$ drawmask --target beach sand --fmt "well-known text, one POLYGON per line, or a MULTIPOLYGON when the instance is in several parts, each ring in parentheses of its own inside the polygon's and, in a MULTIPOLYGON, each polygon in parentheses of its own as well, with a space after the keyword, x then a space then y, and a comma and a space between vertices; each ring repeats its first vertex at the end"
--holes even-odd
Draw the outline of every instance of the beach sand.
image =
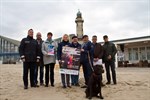
MULTIPOLYGON (((5 65, 0 65, 0 100, 87 100, 85 97, 85 92, 84 94, 85 89, 78 87, 72 86, 72 88, 68 88, 64 89, 62 88, 60 79, 59 68, 55 68, 55 87, 50 87, 52 86, 47 87, 41 86, 38 88, 32 88, 30 87, 26 90, 24 90, 23 82, 22 77, 22 69, 23 71, 22 64, 11 65, 7 64, 5 65)), ((116 70, 117 74, 117 78, 118 84, 116 85, 111 84, 106 86, 102 88, 102 95, 103 93, 104 100, 150 100, 150 68, 117 68, 116 70)), ((83 74, 81 70, 80 72, 80 84, 83 85, 84 83, 83 74)), ((105 74, 103 74, 103 82, 105 83, 106 81, 105 74)), ((92 100, 98 100, 98 98, 94 97, 93 96, 92 100)))

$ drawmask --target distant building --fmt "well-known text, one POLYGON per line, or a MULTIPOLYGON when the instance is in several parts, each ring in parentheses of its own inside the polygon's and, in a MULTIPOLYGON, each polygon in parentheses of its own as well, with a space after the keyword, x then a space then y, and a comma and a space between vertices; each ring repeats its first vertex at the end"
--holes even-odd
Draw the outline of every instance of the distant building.
POLYGON ((132 38, 124 39, 111 41, 116 45, 118 50, 117 57, 118 66, 123 66, 127 67, 128 65, 128 67, 133 66, 149 66, 150 68, 150 36, 145 36, 141 37, 132 38))
POLYGON ((0 35, 0 63, 16 63, 17 60, 19 60, 19 54, 18 49, 20 42, 21 41, 19 41, 5 37, 0 35))

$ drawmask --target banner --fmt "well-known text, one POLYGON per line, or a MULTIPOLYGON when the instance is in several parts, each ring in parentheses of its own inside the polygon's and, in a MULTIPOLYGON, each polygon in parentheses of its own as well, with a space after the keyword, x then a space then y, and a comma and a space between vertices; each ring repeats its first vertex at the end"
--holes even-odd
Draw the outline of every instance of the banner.
POLYGON ((62 51, 61 61, 60 66, 60 73, 62 73, 67 74, 78 75, 79 71, 80 59, 80 49, 69 47, 63 46, 62 51))

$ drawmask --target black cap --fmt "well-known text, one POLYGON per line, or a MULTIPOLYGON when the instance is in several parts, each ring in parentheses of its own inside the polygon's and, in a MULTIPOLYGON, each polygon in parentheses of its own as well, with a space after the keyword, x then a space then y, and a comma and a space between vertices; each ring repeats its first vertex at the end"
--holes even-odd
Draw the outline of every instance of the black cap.
POLYGON ((73 36, 72 39, 77 38, 77 36, 73 36))
POLYGON ((88 37, 88 35, 83 35, 82 39, 86 37, 88 37))

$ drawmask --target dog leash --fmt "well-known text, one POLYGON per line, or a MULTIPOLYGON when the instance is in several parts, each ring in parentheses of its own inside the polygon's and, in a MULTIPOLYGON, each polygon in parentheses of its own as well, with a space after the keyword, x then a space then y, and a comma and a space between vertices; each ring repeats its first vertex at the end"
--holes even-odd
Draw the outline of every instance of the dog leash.
POLYGON ((91 59, 90 60, 89 50, 88 53, 88 58, 90 65, 91 68, 94 73, 94 70, 92 66, 91 59))

